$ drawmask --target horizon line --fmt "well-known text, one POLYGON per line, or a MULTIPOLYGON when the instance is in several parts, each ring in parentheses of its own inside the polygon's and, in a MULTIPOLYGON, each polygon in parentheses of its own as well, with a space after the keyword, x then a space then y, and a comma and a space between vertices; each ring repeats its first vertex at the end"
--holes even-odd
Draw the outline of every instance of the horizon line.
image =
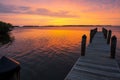
POLYGON ((120 25, 13 25, 16 27, 74 27, 72 26, 77 27, 93 27, 91 26, 98 27, 96 26, 100 27, 104 27, 102 26, 106 27, 115 26, 120 26, 120 25))

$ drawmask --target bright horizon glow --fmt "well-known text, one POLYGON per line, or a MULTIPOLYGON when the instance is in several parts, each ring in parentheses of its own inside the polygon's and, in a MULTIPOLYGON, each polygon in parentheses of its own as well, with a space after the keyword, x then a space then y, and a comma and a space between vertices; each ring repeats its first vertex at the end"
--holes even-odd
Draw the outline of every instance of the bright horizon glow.
POLYGON ((3 21, 8 22, 14 25, 120 25, 120 0, 10 0, 12 1, 6 0, 1 0, 0 3, 0 21, 3 21))

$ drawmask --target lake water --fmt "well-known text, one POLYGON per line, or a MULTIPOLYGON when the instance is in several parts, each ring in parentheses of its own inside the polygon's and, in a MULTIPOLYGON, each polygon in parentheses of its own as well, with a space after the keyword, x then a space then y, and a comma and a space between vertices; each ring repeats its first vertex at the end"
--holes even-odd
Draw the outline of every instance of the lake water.
MULTIPOLYGON (((58 28, 54 27, 52 28, 46 27, 48 28, 15 28, 11 33, 11 38, 10 36, 1 40, 0 41, 0 58, 3 56, 11 57, 11 58, 15 59, 21 63, 21 68, 22 66, 21 73, 21 80, 64 80, 65 77, 68 73, 76 61, 80 56, 80 52, 81 38, 83 34, 86 34, 87 36, 87 46, 89 42, 89 31, 95 27, 76 27, 58 28)), ((113 31, 113 35, 116 35, 118 39, 117 48, 117 59, 120 65, 120 28, 118 27, 107 27, 107 29, 111 29, 113 31)), ((98 29, 101 30, 101 28, 98 29)))

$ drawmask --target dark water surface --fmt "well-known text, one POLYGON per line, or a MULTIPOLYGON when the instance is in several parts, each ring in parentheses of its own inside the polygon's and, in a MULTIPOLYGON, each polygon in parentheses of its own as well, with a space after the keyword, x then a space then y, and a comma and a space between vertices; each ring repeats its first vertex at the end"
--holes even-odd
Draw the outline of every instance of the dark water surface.
MULTIPOLYGON (((65 77, 68 73, 72 67, 73 65, 80 55, 80 51, 81 39, 82 35, 85 34, 87 35, 87 45, 89 42, 89 35, 90 29, 92 29, 95 27, 78 27, 72 28, 74 27, 64 28, 51 28, 47 27, 49 28, 16 28, 16 29, 12 31, 11 36, 12 34, 11 38, 9 37, 11 41, 9 42, 7 41, 5 45, 1 44, 6 40, 0 40, 0 57, 5 56, 13 58, 19 61, 21 64, 22 69, 21 70, 21 80, 64 80, 65 77)), ((108 27, 107 28, 112 30, 113 32, 113 36, 114 34, 118 37, 117 52, 117 58, 119 62, 120 60, 120 28, 114 27, 115 28, 108 27)))

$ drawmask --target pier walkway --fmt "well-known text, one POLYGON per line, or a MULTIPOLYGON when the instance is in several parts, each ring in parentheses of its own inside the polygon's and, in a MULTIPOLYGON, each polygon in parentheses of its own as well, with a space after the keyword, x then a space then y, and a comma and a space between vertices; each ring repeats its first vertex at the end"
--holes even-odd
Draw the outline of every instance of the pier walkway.
POLYGON ((73 67, 66 77, 65 80, 120 80, 120 69, 117 63, 116 59, 111 59, 110 56, 110 45, 107 44, 106 39, 105 40, 102 32, 97 32, 94 37, 92 41, 92 43, 91 43, 87 46, 85 56, 81 56, 74 65, 73 67))

